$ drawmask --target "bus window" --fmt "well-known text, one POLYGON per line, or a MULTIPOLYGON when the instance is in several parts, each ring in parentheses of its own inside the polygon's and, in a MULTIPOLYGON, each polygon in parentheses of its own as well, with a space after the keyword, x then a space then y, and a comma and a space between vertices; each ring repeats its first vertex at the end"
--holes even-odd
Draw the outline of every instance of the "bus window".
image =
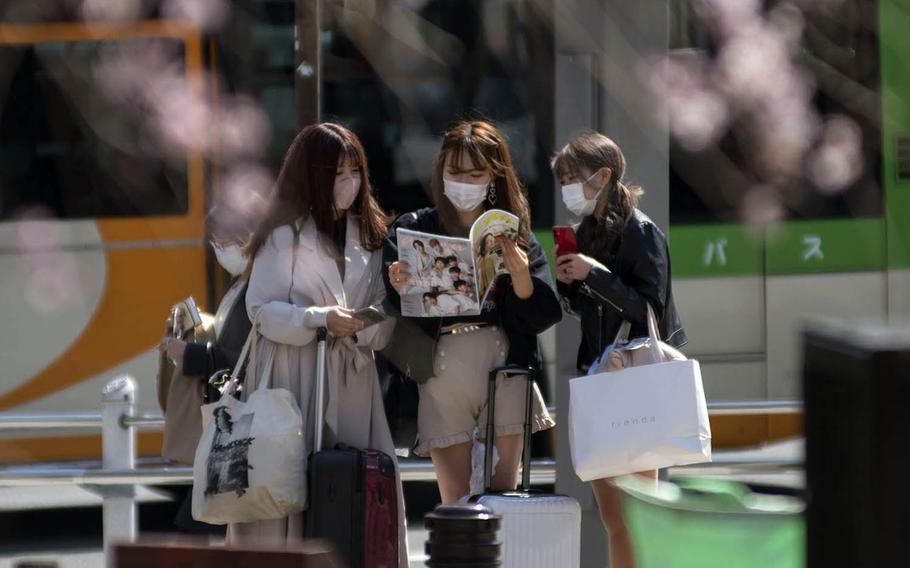
POLYGON ((187 156, 167 152, 155 140, 155 123, 141 101, 112 99, 111 86, 98 79, 99 62, 124 50, 141 50, 153 45, 183 55, 182 41, 162 40, 63 41, 32 44, 0 45, 0 175, 0 220, 12 218, 26 208, 39 207, 60 219, 78 219, 183 215, 188 208, 187 156))
MULTIPOLYGON (((810 92, 808 108, 815 116, 798 115, 792 120, 767 120, 761 104, 732 99, 724 90, 730 88, 729 78, 719 74, 723 46, 714 39, 721 36, 716 18, 705 9, 710 3, 677 0, 671 3, 670 59, 684 68, 709 92, 719 95, 726 107, 727 120, 710 143, 690 144, 674 128, 670 146, 670 217, 673 224, 740 221, 749 206, 743 199, 751 189, 763 186, 779 206, 777 220, 879 217, 882 213, 880 90, 876 1, 854 0, 815 6, 806 4, 800 13, 794 6, 780 2, 765 2, 758 21, 768 29, 799 34, 788 56, 810 92), (785 181, 771 174, 758 156, 762 134, 793 125, 809 125, 806 135, 812 140, 808 147, 794 153, 800 160, 785 181), (820 140, 845 140, 854 150, 827 157, 818 152, 820 140)), ((766 80, 782 84, 791 78, 779 69, 770 69, 766 80)), ((756 45, 752 61, 760 61, 761 49, 756 45)), ((793 88, 796 94, 802 87, 797 83, 793 88)), ((770 114, 786 117, 786 111, 770 114)))
POLYGON ((460 119, 487 119, 495 122, 508 140, 518 174, 527 187, 535 227, 552 225, 553 181, 547 164, 553 141, 553 49, 552 26, 535 2, 465 2, 461 0, 434 0, 414 3, 378 3, 369 18, 366 11, 347 9, 339 2, 323 2, 322 119, 341 122, 356 132, 364 144, 380 202, 388 211, 402 213, 429 204, 429 177, 443 131, 460 119))

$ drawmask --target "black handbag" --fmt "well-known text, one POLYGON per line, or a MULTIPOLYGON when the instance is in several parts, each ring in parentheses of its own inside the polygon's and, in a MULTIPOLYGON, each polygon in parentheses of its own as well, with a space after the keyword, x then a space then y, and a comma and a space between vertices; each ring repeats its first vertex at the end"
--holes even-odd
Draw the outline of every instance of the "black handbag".
MULTIPOLYGON (((220 400, 223 394, 224 390, 231 378, 232 369, 227 368, 216 370, 210 374, 207 380, 204 380, 203 387, 203 403, 208 404, 220 400)), ((213 370, 216 365, 214 354, 214 345, 211 341, 206 344, 206 351, 208 359, 208 370, 213 370)), ((234 393, 235 398, 240 399, 242 388, 242 380, 245 369, 239 374, 240 382, 234 393)))
POLYGON ((393 440, 395 448, 413 450, 417 442, 417 418, 419 402, 419 392, 417 383, 405 376, 385 359, 380 352, 375 357, 386 417, 393 440))
POLYGON ((389 363, 400 371, 402 375, 419 384, 423 384, 434 375, 434 359, 437 340, 422 328, 410 318, 401 317, 399 310, 389 302, 384 302, 383 309, 388 316, 397 318, 393 334, 386 347, 379 352, 389 363))

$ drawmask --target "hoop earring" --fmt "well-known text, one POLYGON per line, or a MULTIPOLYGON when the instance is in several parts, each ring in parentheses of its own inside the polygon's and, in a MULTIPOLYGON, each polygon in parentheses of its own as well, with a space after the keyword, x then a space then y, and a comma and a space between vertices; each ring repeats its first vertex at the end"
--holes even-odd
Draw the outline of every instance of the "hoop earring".
POLYGON ((490 205, 494 205, 496 200, 496 189, 495 185, 492 181, 488 189, 487 199, 490 205))

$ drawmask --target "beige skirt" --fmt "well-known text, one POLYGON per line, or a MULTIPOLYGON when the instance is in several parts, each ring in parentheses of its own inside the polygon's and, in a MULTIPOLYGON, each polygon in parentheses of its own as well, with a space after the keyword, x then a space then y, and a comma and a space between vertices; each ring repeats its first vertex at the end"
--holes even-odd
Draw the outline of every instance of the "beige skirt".
MULTIPOLYGON (((479 427, 480 439, 486 439, 488 376, 490 370, 505 363, 508 347, 507 337, 499 326, 487 326, 468 333, 441 336, 437 345, 434 361, 434 376, 419 387, 418 428, 419 443, 414 453, 426 457, 430 450, 472 441, 475 427, 479 427)), ((526 390, 526 379, 520 376, 512 377, 499 376, 497 380, 495 407, 495 435, 500 436, 522 433, 524 424, 524 409, 526 390)), ((549 415, 538 387, 534 383, 533 390, 532 432, 553 428, 555 423, 549 415)))

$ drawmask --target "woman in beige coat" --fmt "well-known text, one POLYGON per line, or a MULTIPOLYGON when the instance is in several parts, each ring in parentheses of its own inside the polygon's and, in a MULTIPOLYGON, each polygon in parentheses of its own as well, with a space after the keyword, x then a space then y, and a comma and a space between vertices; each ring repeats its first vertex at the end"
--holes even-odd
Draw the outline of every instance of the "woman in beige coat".
MULTIPOLYGON (((248 250, 253 262, 246 300, 250 319, 257 322, 262 336, 257 361, 265 362, 272 350, 275 354, 271 385, 289 389, 299 403, 306 427, 307 455, 313 450, 313 396, 316 372, 316 332, 319 327, 328 327, 325 429, 323 448, 342 443, 353 447, 377 449, 394 457, 394 446, 386 420, 372 350, 383 348, 391 336, 394 319, 364 328, 363 322, 353 317, 354 310, 382 302, 385 294, 381 271, 381 247, 385 233, 385 217, 370 192, 364 150, 354 134, 334 123, 308 126, 294 140, 282 166, 269 215, 251 239, 248 250)), ((255 540, 275 543, 300 539, 302 532, 302 514, 280 519, 230 525, 229 537, 233 542, 255 540)), ((399 476, 399 567, 407 567, 406 533, 403 497, 399 476)), ((252 392, 255 385, 245 385, 244 392, 252 392)))

